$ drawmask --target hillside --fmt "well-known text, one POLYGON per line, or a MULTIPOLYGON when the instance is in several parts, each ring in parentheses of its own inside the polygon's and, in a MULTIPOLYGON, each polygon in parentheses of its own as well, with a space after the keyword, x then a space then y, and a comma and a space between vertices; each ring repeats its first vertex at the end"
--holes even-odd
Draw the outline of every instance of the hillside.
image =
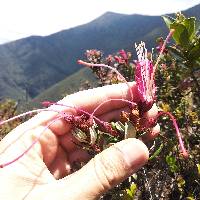
POLYGON ((68 94, 79 91, 82 88, 88 84, 92 87, 97 86, 97 80, 91 70, 87 68, 84 68, 73 74, 46 90, 35 98, 34 97, 33 101, 38 102, 44 101, 45 100, 56 101, 60 99, 68 94))
MULTIPOLYGON (((157 16, 127 15, 108 12, 87 24, 59 32, 45 37, 33 36, 8 43, 0 46, 0 98, 7 97, 18 99, 33 98, 44 91, 46 89, 62 80, 68 76, 78 71, 81 67, 76 64, 76 61, 84 56, 85 49, 97 48, 101 50, 106 54, 115 52, 120 49, 125 48, 132 49, 133 43, 142 40, 144 40, 149 48, 153 47, 155 39, 157 36, 165 34, 166 29, 161 17, 157 16)), ((199 19, 200 5, 188 10, 189 15, 194 15, 199 19)))

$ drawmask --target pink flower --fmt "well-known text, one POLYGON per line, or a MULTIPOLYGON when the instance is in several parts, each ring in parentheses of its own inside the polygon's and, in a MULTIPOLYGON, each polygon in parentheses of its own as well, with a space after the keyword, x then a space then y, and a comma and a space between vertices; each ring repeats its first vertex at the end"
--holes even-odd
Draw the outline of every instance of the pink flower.
POLYGON ((128 56, 126 52, 124 51, 126 50, 121 49, 123 50, 121 50, 117 53, 119 53, 119 56, 114 56, 114 58, 116 61, 117 62, 120 64, 128 64, 128 56))
POLYGON ((143 108, 145 111, 151 108, 155 99, 155 95, 156 89, 155 85, 154 72, 154 67, 151 60, 148 59, 147 54, 147 50, 145 47, 145 43, 143 42, 140 43, 142 44, 136 45, 135 44, 136 48, 138 59, 136 62, 135 79, 138 91, 139 98, 143 108))
POLYGON ((120 64, 123 64, 124 62, 122 58, 118 56, 114 56, 115 61, 120 64))
POLYGON ((135 82, 136 81, 138 91, 140 100, 141 102, 142 111, 146 111, 151 108, 155 99, 155 94, 156 90, 155 83, 155 71, 162 55, 164 53, 167 42, 168 42, 175 30, 173 28, 169 33, 165 41, 163 42, 159 52, 159 55, 155 64, 155 65, 152 64, 152 60, 149 60, 147 54, 147 49, 145 48, 145 44, 146 43, 142 42, 138 45, 135 45, 138 58, 138 61, 136 61, 135 82))
MULTIPOLYGON (((138 58, 136 62, 135 79, 137 87, 139 98, 138 106, 141 113, 143 113, 149 110, 152 106, 154 102, 155 98, 156 91, 155 82, 155 71, 160 60, 160 58, 163 53, 165 49, 166 44, 171 36, 175 30, 171 30, 161 48, 160 53, 156 62, 154 66, 151 60, 149 60, 147 54, 147 49, 145 48, 145 44, 146 43, 142 42, 138 45, 135 45, 138 58)), ((176 130, 177 137, 179 141, 181 152, 182 155, 186 158, 190 157, 189 156, 184 146, 184 143, 182 139, 182 136, 179 130, 178 125, 174 116, 170 113, 161 111, 159 113, 156 118, 157 118, 161 115, 168 115, 171 119, 176 130)))
POLYGON ((124 61, 125 61, 126 65, 128 62, 128 58, 127 54, 124 49, 123 49, 119 51, 119 53, 124 61))

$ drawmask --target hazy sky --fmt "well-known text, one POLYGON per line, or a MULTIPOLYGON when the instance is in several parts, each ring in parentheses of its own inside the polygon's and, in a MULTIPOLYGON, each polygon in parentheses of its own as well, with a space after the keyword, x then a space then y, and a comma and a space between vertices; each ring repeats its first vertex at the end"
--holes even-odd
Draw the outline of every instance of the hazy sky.
POLYGON ((180 10, 186 9, 200 3, 200 0, 69 0, 0 0, 0 43, 25 37, 32 35, 48 35, 55 32, 82 24, 86 23, 99 16, 107 11, 111 11, 120 13, 131 14, 159 15, 167 13, 176 12, 180 10))

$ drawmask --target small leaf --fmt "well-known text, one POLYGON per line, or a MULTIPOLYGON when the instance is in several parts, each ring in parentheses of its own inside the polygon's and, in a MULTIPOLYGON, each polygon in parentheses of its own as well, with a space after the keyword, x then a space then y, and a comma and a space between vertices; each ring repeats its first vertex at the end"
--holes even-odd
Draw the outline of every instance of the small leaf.
POLYGON ((180 192, 182 193, 184 189, 185 183, 185 182, 184 178, 180 175, 178 175, 177 180, 177 185, 180 192))
POLYGON ((116 128, 115 122, 112 122, 110 123, 113 129, 117 129, 116 128))
POLYGON ((132 185, 131 183, 130 189, 133 195, 133 198, 135 194, 137 189, 137 186, 134 182, 132 185))
POLYGON ((185 60, 184 56, 180 50, 175 47, 173 47, 169 46, 168 48, 170 52, 172 55, 173 56, 179 61, 184 61, 185 60))
POLYGON ((191 197, 186 197, 186 200, 195 200, 195 198, 191 197))
POLYGON ((196 18, 194 17, 190 17, 192 18, 186 18, 183 23, 187 29, 190 41, 191 39, 192 41, 193 36, 194 38, 195 30, 195 24, 196 18))
POLYGON ((200 38, 198 42, 192 49, 191 49, 189 53, 189 57, 191 60, 196 59, 198 59, 200 56, 200 38))
POLYGON ((178 175, 180 176, 177 177, 178 187, 183 188, 181 187, 185 186, 185 181, 182 176, 178 175))
POLYGON ((113 139, 114 139, 113 135, 111 133, 107 132, 105 132, 98 130, 98 133, 96 134, 101 135, 106 135, 112 138, 113 139))
POLYGON ((115 122, 115 126, 118 131, 123 132, 124 132, 125 128, 123 124, 119 121, 120 122, 115 122))
POLYGON ((127 189, 126 190, 126 191, 129 197, 133 198, 133 196, 131 190, 127 189))
POLYGON ((197 164, 198 175, 199 174, 200 176, 200 164, 197 164))
POLYGON ((177 164, 176 159, 175 157, 171 155, 167 155, 166 157, 166 161, 169 167, 171 172, 174 173, 178 172, 179 170, 179 168, 177 164))
POLYGON ((126 122, 125 125, 125 139, 130 138, 135 138, 136 136, 136 129, 133 125, 132 123, 128 122, 126 122))
POLYGON ((175 19, 169 16, 162 16, 163 19, 169 29, 170 29, 170 25, 175 21, 175 19))
POLYGON ((87 136, 84 132, 77 128, 75 128, 72 132, 72 134, 77 140, 81 142, 88 143, 87 138, 87 136))
POLYGON ((89 129, 90 135, 90 144, 93 145, 94 145, 97 139, 97 133, 94 127, 90 127, 89 129))
POLYGON ((159 155, 162 150, 164 145, 162 144, 161 144, 158 149, 154 152, 152 156, 150 156, 149 160, 151 160, 155 158, 159 155))

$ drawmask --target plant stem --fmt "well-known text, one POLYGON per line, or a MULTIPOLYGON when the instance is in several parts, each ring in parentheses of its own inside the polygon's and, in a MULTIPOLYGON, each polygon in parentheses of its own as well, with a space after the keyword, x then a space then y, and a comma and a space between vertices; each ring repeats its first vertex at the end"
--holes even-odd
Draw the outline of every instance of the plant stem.
POLYGON ((194 71, 192 69, 191 74, 192 78, 194 81, 196 85, 198 90, 198 94, 200 94, 200 86, 197 79, 196 78, 194 74, 194 71))
POLYGON ((178 125, 174 116, 169 112, 164 112, 162 111, 158 113, 157 118, 162 115, 168 115, 172 121, 176 131, 177 137, 179 141, 180 146, 182 153, 182 155, 185 157, 183 158, 187 158, 189 157, 188 153, 185 148, 184 145, 182 138, 182 136, 179 130, 178 125))
POLYGON ((161 59, 161 55, 162 56, 165 49, 167 43, 173 34, 175 30, 173 29, 171 29, 164 42, 161 48, 161 50, 158 57, 156 62, 153 68, 153 71, 150 83, 152 83, 155 76, 155 72, 159 63, 161 59))
POLYGON ((61 112, 53 110, 45 108, 43 109, 38 109, 26 112, 13 117, 6 120, 4 120, 0 121, 0 126, 4 124, 19 118, 23 117, 27 115, 30 115, 34 113, 39 113, 43 111, 51 111, 59 113, 61 112))
POLYGON ((80 112, 87 115, 91 118, 93 118, 97 121, 102 124, 106 123, 105 122, 101 120, 97 117, 93 116, 91 117, 92 114, 88 112, 78 108, 74 106, 67 105, 59 103, 53 102, 48 102, 48 105, 54 105, 63 106, 68 108, 72 108, 79 112, 80 112))
POLYGON ((34 148, 33 147, 39 140, 42 135, 46 130, 47 128, 48 130, 49 126, 56 122, 58 120, 62 118, 64 116, 59 117, 57 118, 47 125, 37 138, 33 141, 31 145, 22 153, 14 159, 8 162, 1 164, 0 163, 0 168, 3 168, 17 161, 30 151, 30 149, 34 148))
POLYGON ((78 62, 79 64, 84 65, 90 67, 104 67, 114 71, 127 85, 130 91, 131 99, 132 102, 133 100, 133 94, 132 89, 130 85, 120 72, 116 69, 115 68, 108 65, 102 64, 98 64, 88 63, 81 60, 78 60, 78 62))
POLYGON ((95 108, 91 115, 93 118, 94 113, 99 109, 101 108, 99 107, 101 107, 105 104, 109 102, 116 101, 120 101, 125 102, 132 105, 132 106, 136 106, 137 104, 128 100, 124 99, 109 99, 104 101, 95 108))

